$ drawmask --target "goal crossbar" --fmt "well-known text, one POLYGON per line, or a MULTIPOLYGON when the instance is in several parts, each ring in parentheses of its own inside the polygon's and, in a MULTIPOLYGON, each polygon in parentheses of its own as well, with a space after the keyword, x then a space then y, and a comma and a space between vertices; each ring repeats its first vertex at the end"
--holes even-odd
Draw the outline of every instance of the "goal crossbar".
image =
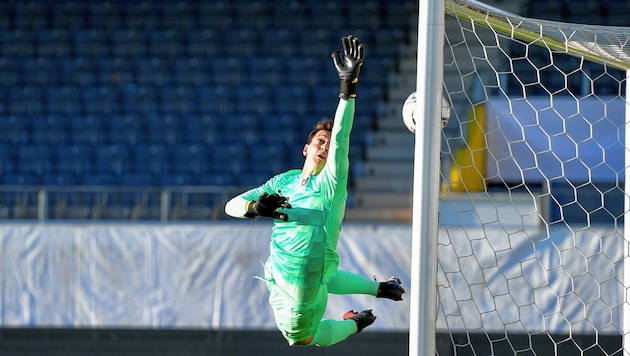
POLYGON ((531 43, 571 55, 621 70, 630 70, 630 28, 564 23, 560 27, 558 22, 526 18, 500 10, 473 0, 446 0, 445 13, 491 29, 496 32, 527 43, 531 43), (606 29, 608 33, 604 35, 602 29, 606 29))

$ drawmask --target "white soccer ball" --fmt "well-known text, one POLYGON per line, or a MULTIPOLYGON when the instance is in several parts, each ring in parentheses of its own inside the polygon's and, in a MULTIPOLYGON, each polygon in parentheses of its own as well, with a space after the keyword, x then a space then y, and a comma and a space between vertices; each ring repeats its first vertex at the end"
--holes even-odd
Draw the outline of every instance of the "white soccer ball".
MULTIPOLYGON (((415 117, 416 99, 416 93, 412 92, 406 99, 403 105, 402 112, 402 118, 405 125, 406 125, 410 132, 415 133, 416 123, 415 117)), ((441 116, 441 120, 442 128, 446 127, 450 118, 450 106, 448 102, 445 98, 442 98, 441 116)))

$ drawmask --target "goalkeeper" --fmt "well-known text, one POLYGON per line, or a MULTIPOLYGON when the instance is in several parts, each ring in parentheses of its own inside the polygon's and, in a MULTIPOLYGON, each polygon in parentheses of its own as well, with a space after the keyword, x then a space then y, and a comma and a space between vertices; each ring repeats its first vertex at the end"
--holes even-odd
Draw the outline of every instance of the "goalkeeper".
POLYGON ((228 215, 239 218, 269 217, 274 219, 270 247, 270 255, 265 264, 265 280, 270 293, 269 302, 274 312, 276 324, 290 345, 307 345, 328 346, 339 342, 373 323, 376 318, 369 309, 361 312, 350 311, 344 314, 343 320, 322 319, 326 308, 328 294, 365 294, 402 301, 403 290, 397 277, 392 277, 386 282, 378 282, 338 269, 339 259, 336 249, 346 204, 349 169, 349 139, 354 117, 357 82, 364 55, 364 48, 358 38, 349 35, 342 38, 343 52, 335 51, 331 55, 340 79, 340 98, 334 120, 320 120, 309 134, 302 153, 305 157, 303 168, 288 171, 273 177, 262 185, 236 196, 226 204, 225 210, 228 215))

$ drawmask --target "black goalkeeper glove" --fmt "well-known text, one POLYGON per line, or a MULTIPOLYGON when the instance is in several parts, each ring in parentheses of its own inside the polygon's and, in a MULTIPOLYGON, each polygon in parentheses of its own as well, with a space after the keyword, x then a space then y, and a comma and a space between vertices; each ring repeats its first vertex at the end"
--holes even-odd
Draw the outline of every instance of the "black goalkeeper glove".
POLYGON ((340 98, 347 100, 352 97, 356 97, 358 79, 360 68, 363 63, 364 55, 364 48, 359 39, 350 34, 342 38, 343 52, 343 57, 339 50, 333 51, 331 55, 337 72, 340 79, 340 98))
POLYGON ((288 198, 275 193, 270 195, 266 192, 259 196, 258 201, 248 201, 246 205, 246 212, 245 216, 249 218, 254 218, 257 216, 268 217, 284 221, 288 221, 288 215, 277 211, 280 208, 291 208, 291 206, 288 202, 288 198))

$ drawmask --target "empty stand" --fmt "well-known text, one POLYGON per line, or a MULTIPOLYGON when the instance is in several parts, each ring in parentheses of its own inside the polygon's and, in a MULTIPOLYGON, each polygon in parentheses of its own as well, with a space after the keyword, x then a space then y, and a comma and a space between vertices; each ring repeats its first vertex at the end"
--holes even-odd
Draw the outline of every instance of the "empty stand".
MULTIPOLYGON (((369 59, 364 68, 358 110, 353 155, 359 158, 378 111, 378 103, 385 98, 389 74, 395 65, 406 24, 391 17, 403 14, 385 2, 370 0, 364 4, 361 16, 348 17, 347 5, 336 1, 285 1, 282 6, 262 0, 226 1, 124 1, 90 2, 70 0, 55 2, 10 2, 0 14, 0 150, 2 185, 168 186, 209 185, 231 186, 260 184, 274 173, 302 166, 304 138, 317 119, 334 116, 339 83, 329 57, 331 49, 339 47, 339 38, 349 32, 360 35, 369 48, 369 59)), ((109 192, 100 199, 80 202, 70 196, 57 196, 49 203, 52 217, 84 217, 88 207, 89 217, 124 218, 155 215, 153 198, 139 199, 148 212, 143 216, 133 193, 107 199, 109 192)), ((220 202, 213 198, 195 202, 192 195, 175 205, 190 212, 192 206, 204 207, 201 214, 207 217, 220 202)))

